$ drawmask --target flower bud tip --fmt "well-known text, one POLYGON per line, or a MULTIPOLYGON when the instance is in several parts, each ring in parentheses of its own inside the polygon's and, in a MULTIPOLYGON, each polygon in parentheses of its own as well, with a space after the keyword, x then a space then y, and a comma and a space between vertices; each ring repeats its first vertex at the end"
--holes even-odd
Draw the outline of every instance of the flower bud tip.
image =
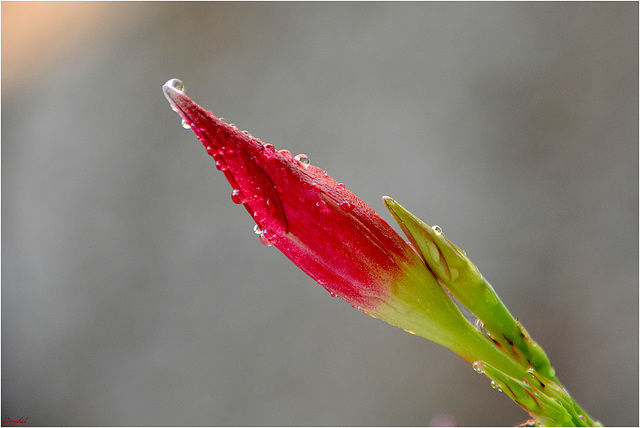
POLYGON ((169 102, 174 110, 178 109, 177 108, 177 100, 180 93, 184 93, 184 85, 182 81, 176 78, 172 78, 167 81, 163 86, 163 92, 165 97, 169 102))

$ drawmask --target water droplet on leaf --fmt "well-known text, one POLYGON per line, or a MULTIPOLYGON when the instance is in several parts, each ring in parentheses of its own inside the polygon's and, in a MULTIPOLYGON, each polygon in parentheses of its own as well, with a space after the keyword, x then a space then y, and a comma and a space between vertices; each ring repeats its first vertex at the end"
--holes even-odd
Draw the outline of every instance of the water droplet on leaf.
POLYGON ((436 235, 440 235, 444 236, 442 229, 438 226, 436 225, 432 227, 432 228, 436 235))
POLYGON ((253 230, 255 234, 261 234, 262 232, 262 231, 258 225, 256 225, 258 224, 254 225, 253 230))
POLYGON ((191 129, 191 127, 189 123, 184 119, 183 118, 181 123, 183 128, 186 129, 191 129))
POLYGON ((474 362, 472 366, 475 372, 480 373, 478 374, 483 374, 483 372, 482 370, 479 362, 474 362))

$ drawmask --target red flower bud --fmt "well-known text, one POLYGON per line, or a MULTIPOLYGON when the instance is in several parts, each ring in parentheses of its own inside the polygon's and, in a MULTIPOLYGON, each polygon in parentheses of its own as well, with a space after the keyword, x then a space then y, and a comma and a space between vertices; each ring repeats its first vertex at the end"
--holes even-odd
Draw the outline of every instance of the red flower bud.
POLYGON ((379 303, 387 299, 401 277, 405 275, 407 266, 419 266, 425 275, 431 275, 418 255, 376 212, 321 169, 308 163, 306 156, 294 158, 287 150, 277 151, 271 144, 267 144, 217 117, 196 104, 181 89, 181 84, 174 79, 164 84, 164 93, 174 109, 197 136, 231 185, 233 201, 244 205, 260 229, 263 237, 331 293, 368 312, 374 312, 379 303))
POLYGON ((256 222, 263 240, 274 246, 333 295, 338 296, 367 314, 448 347, 470 362, 481 360, 500 368, 509 375, 523 375, 523 371, 466 320, 413 247, 402 239, 376 212, 321 169, 309 164, 306 156, 293 157, 287 149, 280 151, 217 117, 192 101, 184 92, 181 81, 173 79, 164 84, 163 90, 172 107, 183 118, 183 125, 194 132, 232 186, 232 200, 244 206, 256 222))

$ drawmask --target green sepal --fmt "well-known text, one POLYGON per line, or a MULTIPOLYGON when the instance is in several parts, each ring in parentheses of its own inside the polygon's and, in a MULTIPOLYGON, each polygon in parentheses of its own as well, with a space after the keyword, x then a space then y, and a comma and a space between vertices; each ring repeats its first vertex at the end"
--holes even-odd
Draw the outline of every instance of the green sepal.
POLYGON ((441 284, 463 305, 482 321, 484 328, 495 342, 507 353, 514 356, 525 367, 532 365, 540 373, 549 378, 553 377, 555 373, 544 350, 535 342, 517 320, 513 317, 494 290, 467 256, 465 252, 447 239, 438 227, 431 227, 411 213, 390 197, 383 197, 385 204, 416 250, 441 284))
POLYGON ((491 379, 496 386, 533 417, 543 426, 589 426, 586 422, 576 416, 578 415, 568 410, 566 406, 572 407, 570 403, 548 395, 543 390, 539 389, 540 384, 532 385, 529 379, 521 381, 505 374, 492 366, 482 361, 474 362, 474 368, 479 372, 484 374, 491 379))

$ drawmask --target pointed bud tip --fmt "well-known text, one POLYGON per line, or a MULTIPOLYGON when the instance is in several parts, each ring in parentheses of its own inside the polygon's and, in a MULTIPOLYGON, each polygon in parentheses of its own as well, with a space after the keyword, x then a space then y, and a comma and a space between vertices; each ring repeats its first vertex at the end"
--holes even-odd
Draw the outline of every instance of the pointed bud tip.
POLYGON ((163 86, 163 90, 166 94, 168 92, 175 91, 184 92, 184 86, 183 82, 179 79, 175 78, 172 78, 167 81, 163 86))
POLYGON ((177 108, 177 101, 180 94, 184 94, 184 84, 180 79, 172 78, 167 81, 163 86, 163 91, 164 95, 171 105, 174 110, 177 108))
POLYGON ((382 199, 383 203, 387 206, 388 209, 390 209, 390 207, 394 207, 397 205, 396 201, 392 198, 388 196, 383 196, 382 199))

